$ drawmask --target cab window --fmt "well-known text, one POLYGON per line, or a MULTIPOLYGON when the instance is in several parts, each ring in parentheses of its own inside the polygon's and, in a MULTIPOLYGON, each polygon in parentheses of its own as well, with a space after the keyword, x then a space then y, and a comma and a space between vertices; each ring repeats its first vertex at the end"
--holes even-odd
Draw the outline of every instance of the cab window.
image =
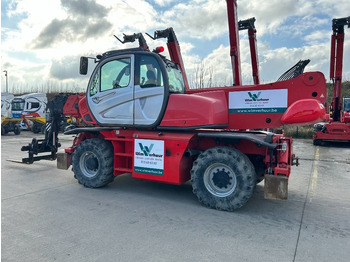
POLYGON ((13 100, 12 103, 12 109, 15 110, 22 110, 24 109, 25 101, 22 99, 18 99, 20 100, 13 100))
POLYGON ((123 59, 119 59, 111 61, 105 64, 101 67, 101 86, 100 90, 101 92, 117 88, 121 88, 126 87, 129 85, 131 76, 130 74, 131 64, 131 59, 129 58, 121 58, 123 59))
POLYGON ((28 104, 27 102, 27 107, 28 111, 30 109, 35 109, 40 107, 40 106, 39 102, 30 102, 28 104))
POLYGON ((177 66, 175 66, 175 64, 168 63, 166 67, 167 73, 168 73, 169 85, 169 91, 172 93, 185 93, 185 89, 184 80, 181 72, 177 66))
POLYGON ((93 77, 92 83, 90 89, 90 96, 92 96, 96 94, 99 90, 100 76, 99 78, 100 74, 100 72, 99 69, 97 73, 96 71, 96 73, 93 77))
POLYGON ((93 77, 92 82, 90 88, 90 96, 94 96, 98 92, 102 92, 113 89, 126 87, 129 85, 131 77, 131 58, 123 58, 111 61, 106 63, 97 71, 93 77))
POLYGON ((140 84, 141 88, 155 87, 164 86, 162 73, 159 65, 157 60, 152 56, 151 56, 144 55, 140 56, 139 64, 139 68, 140 84))

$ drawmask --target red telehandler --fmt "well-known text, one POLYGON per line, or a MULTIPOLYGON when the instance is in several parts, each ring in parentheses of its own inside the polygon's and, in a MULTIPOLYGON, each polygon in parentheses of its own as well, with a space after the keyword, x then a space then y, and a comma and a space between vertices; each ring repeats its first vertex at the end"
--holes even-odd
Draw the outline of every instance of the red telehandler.
POLYGON ((313 141, 314 145, 320 145, 324 141, 346 141, 350 142, 350 97, 343 97, 343 103, 341 103, 342 79, 343 56, 344 38, 345 37, 344 28, 346 26, 350 27, 350 16, 345 18, 335 19, 332 20, 332 25, 333 33, 331 39, 330 66, 330 79, 333 81, 334 91, 333 97, 329 111, 331 116, 330 122, 326 123, 319 123, 314 125, 313 141))
MULTIPOLYGON (((237 5, 235 0, 227 0, 230 41, 230 52, 233 69, 234 86, 199 89, 194 90, 189 88, 178 41, 172 28, 156 31, 151 39, 166 38, 170 59, 160 54, 163 48, 157 48, 151 52, 141 33, 124 36, 122 43, 139 41, 139 47, 135 48, 109 51, 98 56, 94 59, 97 64, 90 78, 86 95, 79 101, 78 114, 88 126, 71 129, 64 134, 75 134, 73 145, 57 155, 58 168, 68 169, 71 164, 77 182, 91 188, 102 187, 112 182, 116 176, 129 173, 135 178, 179 185, 190 180, 195 194, 201 203, 208 207, 220 210, 232 211, 243 206, 252 196, 256 183, 265 178, 265 198, 286 199, 288 182, 292 164, 298 164, 292 150, 292 138, 284 136, 283 132, 278 134, 253 129, 277 128, 284 124, 314 123, 325 118, 325 110, 322 104, 325 102, 326 91, 325 76, 319 72, 301 73, 300 66, 289 74, 292 78, 273 83, 242 86, 241 81, 239 55, 238 22, 236 14, 237 5)), ((46 150, 37 150, 44 142, 23 148, 33 155, 23 161, 29 163, 40 159, 34 159, 35 152, 40 153, 46 150)), ((81 75, 88 74, 88 58, 82 56, 80 66, 81 75)), ((50 130, 51 136, 57 138, 57 132, 50 130)), ((56 144, 57 152, 58 140, 52 139, 56 144)))

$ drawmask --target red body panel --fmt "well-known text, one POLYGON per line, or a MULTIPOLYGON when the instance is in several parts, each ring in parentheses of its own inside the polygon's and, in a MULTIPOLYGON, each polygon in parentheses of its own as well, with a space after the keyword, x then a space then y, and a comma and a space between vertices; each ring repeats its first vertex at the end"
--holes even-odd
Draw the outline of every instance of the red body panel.
MULTIPOLYGON (((295 102, 302 99, 312 99, 316 101, 312 103, 314 110, 303 113, 303 119, 312 122, 316 121, 314 111, 319 112, 321 106, 318 104, 325 102, 327 92, 325 79, 323 74, 319 72, 307 72, 309 73, 304 73, 297 77, 292 79, 268 84, 245 86, 214 88, 208 88, 204 91, 217 91, 220 90, 225 92, 226 98, 223 104, 227 103, 228 125, 228 129, 247 129, 270 128, 275 128, 283 125, 282 118, 285 110, 295 102), (265 109, 254 108, 254 107, 245 109, 240 113, 239 110, 230 110, 234 104, 230 105, 229 101, 230 93, 233 94, 237 92, 243 91, 247 92, 246 98, 249 99, 248 92, 255 93, 263 91, 270 91, 273 90, 286 90, 287 96, 279 99, 286 99, 286 109, 273 113, 265 113, 265 109)), ((191 110, 195 110, 193 104, 188 100, 185 105, 185 109, 189 111, 188 114, 191 114, 191 110)), ((197 95, 205 90, 202 89, 193 89, 188 93, 197 95)), ((298 114, 298 108, 294 108, 294 114, 298 114)), ((303 112, 305 108, 300 108, 299 113, 303 112)), ((318 118, 324 119, 325 117, 320 114, 318 118)), ((210 112, 209 110, 205 109, 205 112, 210 112)), ((241 103, 245 103, 244 98, 241 103)), ((310 124, 308 122, 302 124, 310 124)), ((248 107, 250 102, 247 102, 248 107)))
POLYGON ((190 127, 213 126, 228 126, 228 113, 226 96, 224 91, 212 91, 189 95, 190 94, 172 94, 169 99, 166 111, 160 126, 163 127, 190 127))
POLYGON ((117 176, 124 173, 130 172, 134 178, 144 179, 154 181, 175 184, 182 184, 190 179, 190 170, 192 167, 193 161, 189 154, 185 154, 185 150, 189 148, 193 142, 191 140, 195 134, 162 133, 149 131, 125 130, 102 131, 101 133, 105 136, 105 140, 110 140, 114 147, 114 153, 115 157, 114 166, 114 175, 117 176), (161 175, 158 174, 142 173, 135 168, 135 158, 140 158, 144 161, 153 162, 157 161, 157 157, 153 157, 151 154, 148 156, 140 156, 136 154, 135 148, 139 148, 137 143, 135 144, 136 139, 139 139, 136 141, 151 141, 151 143, 158 141, 164 142, 164 147, 161 158, 163 162, 163 171, 161 175))
POLYGON ((72 95, 68 96, 66 103, 64 105, 63 110, 63 114, 67 116, 80 117, 80 115, 78 109, 79 100, 83 98, 85 96, 82 94, 78 94, 80 95, 72 95))
POLYGON ((87 99, 85 95, 79 102, 78 108, 79 106, 79 112, 83 120, 86 124, 92 124, 97 125, 97 124, 90 111, 87 104, 87 99))
POLYGON ((350 112, 348 112, 344 111, 342 115, 342 120, 341 121, 345 123, 350 123, 350 112))

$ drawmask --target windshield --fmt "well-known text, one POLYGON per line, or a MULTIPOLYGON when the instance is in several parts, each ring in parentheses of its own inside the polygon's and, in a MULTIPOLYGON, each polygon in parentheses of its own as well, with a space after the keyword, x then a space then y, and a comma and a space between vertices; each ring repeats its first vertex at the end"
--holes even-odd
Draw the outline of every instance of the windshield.
POLYGON ((185 87, 183 77, 181 72, 175 64, 171 63, 167 63, 166 66, 167 71, 169 80, 169 91, 173 93, 185 93, 185 87))
POLYGON ((344 103, 343 101, 344 107, 344 111, 350 111, 350 98, 344 98, 344 103))
POLYGON ((23 111, 25 102, 24 99, 15 99, 17 100, 13 100, 12 103, 12 110, 17 111, 23 111))

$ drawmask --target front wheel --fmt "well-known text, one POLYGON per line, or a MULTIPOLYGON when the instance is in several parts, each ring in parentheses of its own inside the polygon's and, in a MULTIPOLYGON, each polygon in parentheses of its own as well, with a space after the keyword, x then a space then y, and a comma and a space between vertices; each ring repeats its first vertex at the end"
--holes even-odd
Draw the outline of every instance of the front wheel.
POLYGON ((113 147, 111 143, 105 140, 98 138, 94 138, 85 140, 78 145, 74 152, 72 160, 73 170, 75 177, 79 183, 87 187, 91 188, 95 188, 102 187, 108 184, 114 180, 113 169, 113 147))
POLYGON ((256 183, 256 175, 253 164, 250 161, 248 157, 236 149, 227 147, 216 147, 205 151, 200 155, 194 163, 191 173, 191 181, 194 193, 198 198, 201 203, 208 207, 220 210, 232 211, 243 206, 251 197, 256 183))

